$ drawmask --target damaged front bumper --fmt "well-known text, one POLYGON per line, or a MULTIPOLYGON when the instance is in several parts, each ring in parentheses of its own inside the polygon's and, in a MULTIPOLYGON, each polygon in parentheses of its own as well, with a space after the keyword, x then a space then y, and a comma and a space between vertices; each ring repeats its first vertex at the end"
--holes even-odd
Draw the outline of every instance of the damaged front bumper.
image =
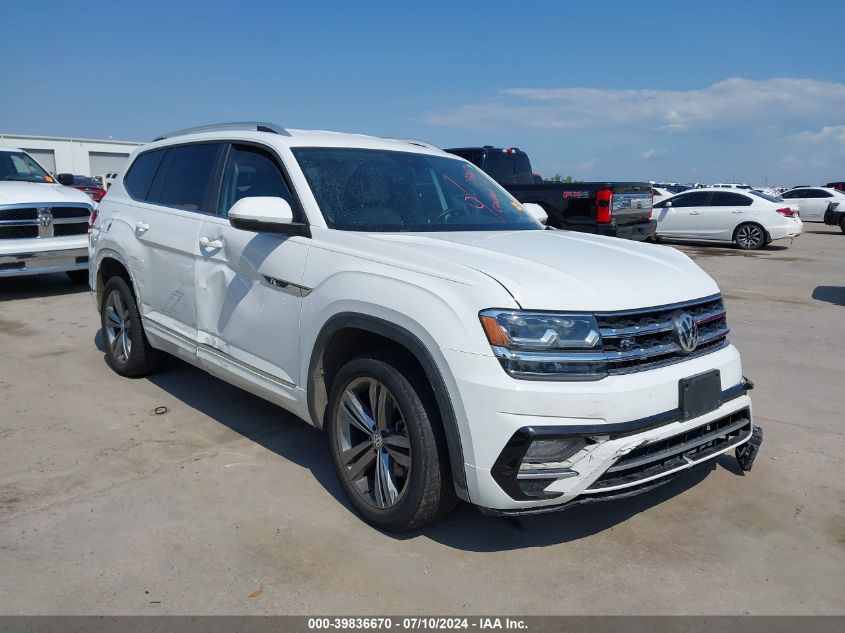
POLYGON ((751 402, 746 392, 754 386, 744 379, 741 383, 723 392, 718 408, 704 415, 685 420, 678 410, 629 422, 597 427, 528 427, 519 429, 508 443, 491 470, 492 479, 514 500, 535 503, 519 508, 483 509, 487 513, 501 515, 546 513, 588 503, 628 497, 648 491, 671 480, 676 475, 734 449, 742 470, 750 470, 762 440, 762 430, 752 424, 751 402), (526 468, 524 458, 533 442, 565 441, 574 437, 584 438, 586 445, 566 462, 550 464, 548 469, 526 468))

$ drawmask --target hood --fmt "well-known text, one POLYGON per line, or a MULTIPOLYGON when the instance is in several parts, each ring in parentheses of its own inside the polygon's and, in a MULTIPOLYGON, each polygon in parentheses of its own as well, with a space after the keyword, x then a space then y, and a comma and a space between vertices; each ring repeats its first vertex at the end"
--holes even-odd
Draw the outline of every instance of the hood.
POLYGON ((523 309, 589 311, 608 311, 651 307, 702 298, 720 292, 715 282, 688 257, 673 248, 569 231, 532 231, 431 233, 419 234, 370 234, 374 238, 402 244, 423 254, 480 271, 501 283, 523 309))
POLYGON ((35 204, 85 203, 92 206, 92 200, 88 195, 74 188, 55 183, 41 183, 17 181, 8 181, 0 180, 0 205, 35 204))

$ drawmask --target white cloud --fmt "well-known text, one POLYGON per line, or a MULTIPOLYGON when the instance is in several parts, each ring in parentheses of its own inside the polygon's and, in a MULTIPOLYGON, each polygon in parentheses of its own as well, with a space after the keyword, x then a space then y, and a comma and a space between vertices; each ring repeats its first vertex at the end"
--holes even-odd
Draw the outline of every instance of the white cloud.
POLYGON ((655 157, 667 155, 670 151, 666 149, 651 148, 641 153, 641 157, 644 159, 649 159, 655 157))
MULTIPOLYGON (((778 78, 763 80, 730 78, 702 89, 686 90, 564 88, 508 88, 489 100, 429 111, 423 115, 423 120, 431 125, 479 128, 506 125, 555 129, 574 129, 595 126, 636 124, 669 131, 724 128, 751 125, 793 124, 800 121, 841 121, 845 115, 845 84, 811 79, 778 78)), ((838 130, 845 126, 827 126, 838 130)))
POLYGON ((792 137, 796 140, 812 142, 831 141, 836 141, 845 143, 845 125, 835 125, 831 126, 824 126, 817 132, 807 131, 796 134, 792 137))

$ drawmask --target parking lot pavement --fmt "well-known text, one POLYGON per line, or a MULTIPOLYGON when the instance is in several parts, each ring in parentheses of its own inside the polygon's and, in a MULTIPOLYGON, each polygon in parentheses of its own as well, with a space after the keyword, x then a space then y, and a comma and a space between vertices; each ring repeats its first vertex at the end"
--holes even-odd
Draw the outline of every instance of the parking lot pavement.
POLYGON ((400 537, 379 533, 360 521, 345 502, 330 465, 323 435, 267 403, 177 361, 150 379, 123 380, 108 369, 99 350, 98 319, 88 294, 69 285, 62 276, 0 281, 0 613, 122 614, 207 613, 475 613, 557 614, 562 613, 842 613, 845 588, 845 400, 842 331, 845 313, 845 235, 827 226, 806 224, 806 233, 792 245, 749 254, 718 246, 677 245, 714 276, 725 294, 733 339, 742 352, 746 374, 755 381, 754 408, 766 438, 753 472, 743 476, 731 455, 645 495, 625 501, 583 507, 556 514, 516 520, 489 518, 464 505, 437 525, 400 537))

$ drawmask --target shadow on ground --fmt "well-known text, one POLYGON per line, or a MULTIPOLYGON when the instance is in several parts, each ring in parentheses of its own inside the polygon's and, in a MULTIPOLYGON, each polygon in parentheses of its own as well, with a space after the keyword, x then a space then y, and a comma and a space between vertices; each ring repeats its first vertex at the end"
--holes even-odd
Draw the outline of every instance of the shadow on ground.
MULTIPOLYGON (((724 455, 716 460, 695 468, 650 491, 631 498, 578 506, 564 511, 540 515, 518 517, 496 517, 484 515, 474 507, 463 502, 439 522, 407 533, 384 535, 400 540, 424 537, 456 549, 481 552, 513 550, 575 541, 609 529, 654 506, 664 502, 698 484, 719 466, 738 476, 744 476, 732 456, 724 455)), ((336 478, 323 433, 276 406, 210 375, 176 358, 168 357, 162 370, 146 378, 177 399, 281 457, 308 469, 319 483, 349 512, 354 512, 336 478)), ((103 351, 102 337, 99 331, 94 342, 103 351)))
POLYGON ((787 250, 790 246, 779 244, 770 244, 759 250, 742 250, 737 248, 731 244, 719 243, 704 243, 696 241, 661 239, 660 244, 668 246, 682 247, 684 252, 691 255, 703 257, 725 256, 742 257, 766 257, 787 250))
POLYGON ((46 275, 34 275, 0 278, 0 300, 12 300, 38 298, 50 296, 57 296, 89 291, 88 285, 74 284, 65 274, 48 274, 46 275))
POLYGON ((825 302, 840 306, 845 306, 845 287, 839 286, 817 286, 812 293, 811 297, 816 300, 825 302))

